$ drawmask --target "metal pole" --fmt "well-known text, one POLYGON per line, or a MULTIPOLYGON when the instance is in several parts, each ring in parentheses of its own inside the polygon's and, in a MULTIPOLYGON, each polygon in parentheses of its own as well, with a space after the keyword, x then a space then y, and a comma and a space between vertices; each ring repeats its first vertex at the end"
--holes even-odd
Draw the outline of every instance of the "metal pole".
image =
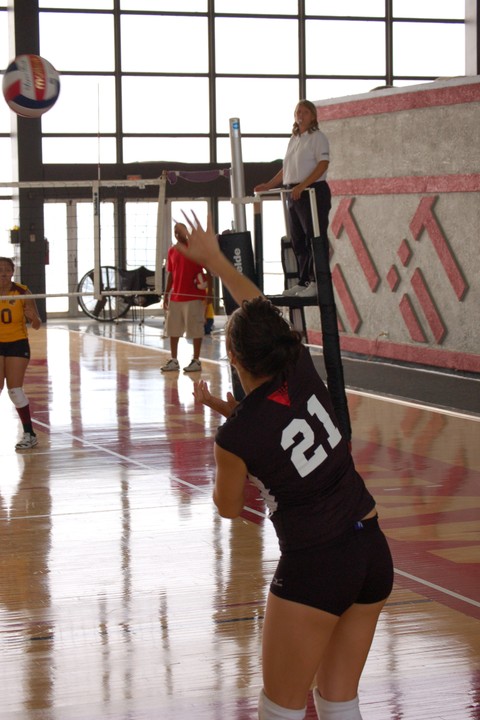
POLYGON ((165 170, 159 178, 159 188, 157 212, 156 250, 155 273, 155 291, 158 295, 162 295, 164 291, 164 263, 167 251, 165 239, 165 217, 166 207, 165 203, 166 197, 166 188, 167 176, 165 170))
POLYGON ((93 279, 94 293, 94 297, 98 300, 100 300, 102 287, 101 268, 101 235, 100 208, 99 185, 98 181, 93 181, 92 186, 92 193, 94 220, 94 275, 93 279))
POLYGON ((262 205, 261 201, 259 201, 254 203, 254 243, 255 253, 254 251, 256 273, 257 281, 257 285, 263 293, 264 287, 263 256, 263 228, 262 205))
POLYGON ((242 156, 240 122, 239 118, 230 118, 230 137, 232 162, 231 183, 231 196, 234 207, 234 228, 235 232, 242 232, 246 231, 246 215, 244 203, 238 202, 245 197, 245 192, 244 172, 242 156))

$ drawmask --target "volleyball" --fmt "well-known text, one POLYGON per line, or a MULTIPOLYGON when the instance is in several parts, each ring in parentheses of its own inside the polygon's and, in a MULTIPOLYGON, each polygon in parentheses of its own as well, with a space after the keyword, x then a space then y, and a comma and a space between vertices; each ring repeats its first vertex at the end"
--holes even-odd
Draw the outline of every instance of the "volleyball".
POLYGON ((4 97, 9 107, 19 116, 29 118, 38 118, 54 105, 59 95, 60 89, 59 75, 50 62, 37 55, 26 54, 17 56, 9 65, 4 74, 2 86, 4 97))

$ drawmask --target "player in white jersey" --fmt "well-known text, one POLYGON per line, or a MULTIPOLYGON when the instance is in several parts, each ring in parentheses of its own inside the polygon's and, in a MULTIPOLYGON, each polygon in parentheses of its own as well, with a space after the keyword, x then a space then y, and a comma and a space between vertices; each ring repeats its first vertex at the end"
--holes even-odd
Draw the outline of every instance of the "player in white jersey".
POLYGON ((225 284, 239 306, 228 321, 226 332, 227 352, 245 390, 245 398, 237 403, 230 393, 225 401, 211 395, 203 380, 194 385, 195 398, 228 418, 217 432, 214 449, 216 465, 214 500, 221 517, 237 518, 243 510, 247 475, 261 489, 279 540, 281 555, 268 595, 263 634, 263 686, 258 706, 259 720, 302 720, 305 716, 307 694, 313 682, 315 707, 320 720, 361 720, 357 688, 381 612, 393 586, 393 565, 387 542, 379 526, 374 500, 354 466, 347 441, 341 436, 327 390, 297 332, 292 330, 279 311, 248 278, 240 274, 221 253, 209 221, 205 232, 194 215, 186 246, 180 252, 205 266, 225 284))

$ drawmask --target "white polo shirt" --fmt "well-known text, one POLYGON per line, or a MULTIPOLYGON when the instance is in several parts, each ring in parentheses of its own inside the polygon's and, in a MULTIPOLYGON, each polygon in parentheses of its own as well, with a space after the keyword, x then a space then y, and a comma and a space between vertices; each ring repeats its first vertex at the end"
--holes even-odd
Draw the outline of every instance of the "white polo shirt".
MULTIPOLYGON (((292 135, 288 145, 285 157, 283 163, 283 183, 287 185, 296 184, 307 178, 321 160, 330 160, 329 145, 328 139, 319 129, 310 133, 306 131, 299 135, 292 135)), ((327 171, 316 181, 326 180, 327 176, 327 171)))

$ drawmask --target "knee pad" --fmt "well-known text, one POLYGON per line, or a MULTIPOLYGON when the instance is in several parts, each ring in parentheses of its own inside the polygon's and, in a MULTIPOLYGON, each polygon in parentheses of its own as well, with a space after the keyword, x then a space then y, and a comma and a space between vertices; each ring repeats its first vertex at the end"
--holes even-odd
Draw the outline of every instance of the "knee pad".
POLYGON ((268 699, 262 689, 259 697, 258 710, 258 716, 259 720, 304 720, 306 711, 306 707, 300 710, 294 710, 281 707, 268 699))
POLYGON ((317 714, 319 720, 363 720, 359 708, 359 701, 358 696, 351 701, 343 702, 330 702, 321 697, 316 687, 313 692, 314 702, 317 714))
POLYGON ((9 396, 13 404, 17 408, 21 408, 27 406, 29 403, 28 399, 24 392, 23 388, 9 388, 8 391, 9 396))

